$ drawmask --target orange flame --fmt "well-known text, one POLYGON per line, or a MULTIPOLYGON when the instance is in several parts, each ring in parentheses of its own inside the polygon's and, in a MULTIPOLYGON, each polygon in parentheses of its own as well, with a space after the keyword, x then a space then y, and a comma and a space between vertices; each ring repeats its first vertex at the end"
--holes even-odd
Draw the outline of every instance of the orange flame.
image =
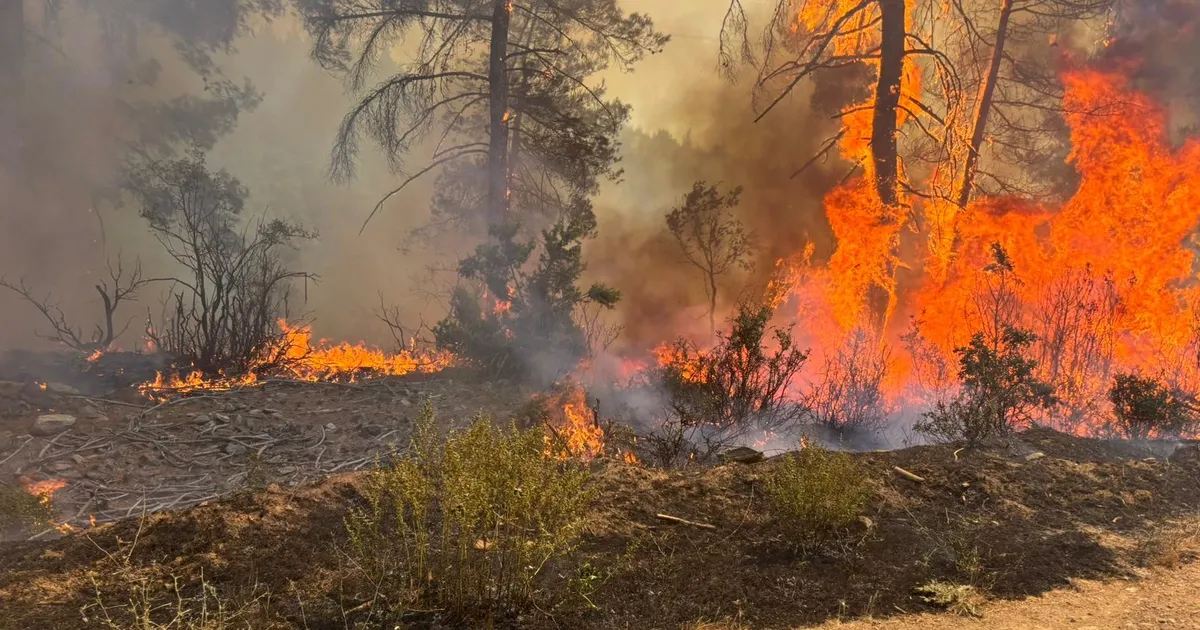
POLYGON ((27 480, 22 480, 23 485, 28 493, 38 497, 41 502, 48 505, 53 499, 53 494, 67 486, 67 481, 60 479, 49 479, 35 482, 27 480))
POLYGON ((571 386, 561 398, 551 403, 552 431, 563 442, 560 452, 556 452, 553 435, 546 435, 547 454, 561 459, 578 458, 584 461, 589 461, 604 453, 605 438, 603 429, 597 425, 592 411, 589 407, 583 389, 577 386, 571 386))
POLYGON ((218 391, 261 384, 260 374, 269 374, 288 379, 314 382, 324 380, 346 379, 353 381, 362 376, 401 376, 413 373, 434 373, 453 365, 456 360, 452 354, 442 351, 420 351, 414 346, 392 353, 358 344, 342 343, 334 344, 320 339, 314 346, 310 327, 294 326, 280 319, 281 338, 261 352, 255 365, 243 375, 232 377, 221 374, 211 378, 197 371, 185 375, 176 374, 165 376, 158 372, 154 381, 142 385, 139 389, 146 396, 158 399, 166 396, 203 390, 218 391))
MULTIPOLYGON (((1049 418, 1060 429, 1093 435, 1111 411, 1104 396, 1115 372, 1139 370, 1161 375, 1187 390, 1200 393, 1200 305, 1195 230, 1200 221, 1200 141, 1192 139, 1173 149, 1168 141, 1166 110, 1145 95, 1132 91, 1124 74, 1077 69, 1063 75, 1065 116, 1071 130, 1072 150, 1068 159, 1081 175, 1079 189, 1062 207, 1047 207, 1008 197, 980 198, 963 211, 947 212, 934 202, 920 208, 941 233, 924 241, 923 261, 910 259, 922 273, 915 288, 902 293, 896 286, 894 270, 905 263, 894 255, 905 219, 880 205, 868 178, 848 181, 825 196, 825 206, 838 246, 827 265, 817 269, 798 256, 780 265, 797 278, 788 294, 805 340, 814 347, 814 358, 836 353, 852 330, 878 328, 868 311, 868 296, 873 289, 886 293, 888 312, 916 317, 929 352, 920 356, 897 356, 888 379, 890 397, 918 401, 915 380, 931 361, 957 368, 954 348, 965 344, 972 333, 1007 322, 1032 330, 1042 340, 1034 350, 1040 377, 1054 384, 1071 407, 1071 419, 1049 418), (1012 278, 984 270, 992 258, 991 244, 1001 244, 1013 266, 1012 278)), ((898 347, 908 317, 885 317, 881 341, 898 347)), ((774 285, 768 287, 768 297, 781 304, 774 285)))
POLYGON ((86 358, 86 362, 93 363, 99 360, 104 354, 103 349, 96 349, 86 358))

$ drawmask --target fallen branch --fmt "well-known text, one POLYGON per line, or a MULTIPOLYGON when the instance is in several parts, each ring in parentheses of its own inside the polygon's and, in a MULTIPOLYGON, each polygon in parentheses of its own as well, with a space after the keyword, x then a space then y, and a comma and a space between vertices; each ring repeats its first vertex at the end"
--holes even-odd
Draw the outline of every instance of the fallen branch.
POLYGON ((689 525, 705 529, 715 530, 717 527, 711 524, 687 520, 682 518, 660 513, 655 516, 660 519, 682 524, 689 525))
POLYGON ((893 470, 901 476, 909 480, 914 482, 921 483, 925 481, 925 479, 915 474, 897 466, 893 466, 893 470))

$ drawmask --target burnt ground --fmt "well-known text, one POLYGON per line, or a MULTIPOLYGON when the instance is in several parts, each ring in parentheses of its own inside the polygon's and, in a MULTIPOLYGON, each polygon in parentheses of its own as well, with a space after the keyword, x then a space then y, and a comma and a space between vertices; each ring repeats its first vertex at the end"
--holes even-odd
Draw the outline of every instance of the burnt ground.
MULTIPOLYGON (((939 445, 854 455, 868 471, 875 492, 864 519, 836 542, 800 548, 770 514, 761 487, 777 460, 666 472, 604 459, 592 463, 596 496, 579 549, 548 573, 557 578, 590 568, 594 608, 575 597, 507 623, 522 628, 680 629, 698 620, 739 619, 750 628, 789 628, 839 619, 899 617, 934 610, 914 589, 935 580, 970 585, 995 600, 1019 600, 1086 580, 1139 579, 1178 527, 1193 526, 1200 514, 1200 453, 1195 444, 1132 444, 1083 439, 1039 429, 975 451, 939 445), (663 521, 659 513, 712 525, 713 529, 663 521), (897 466, 924 479, 917 483, 895 472, 897 466)), ((97 511, 115 520, 69 534, 0 543, 0 628, 97 628, 98 600, 119 609, 143 591, 169 605, 173 585, 192 595, 203 582, 227 602, 257 602, 251 628, 346 629, 373 619, 359 585, 348 578, 343 519, 351 506, 361 504, 362 470, 394 439, 400 443, 422 396, 433 397, 446 421, 464 420, 481 408, 500 416, 518 408, 528 396, 502 385, 487 386, 464 377, 370 382, 352 386, 279 384, 163 405, 59 396, 57 404, 94 405, 106 418, 84 421, 57 437, 29 438, 21 416, 6 419, 10 445, 0 447, 0 474, 66 478, 59 511, 76 522, 97 511), (169 475, 208 475, 215 484, 179 499, 188 490, 169 475), (110 491, 128 496, 87 504, 110 491), (108 446, 79 450, 95 438, 108 446)), ((429 624, 383 625, 376 620, 362 628, 424 627, 429 624)), ((1194 558, 1186 549, 1176 554, 1181 562, 1194 558)))

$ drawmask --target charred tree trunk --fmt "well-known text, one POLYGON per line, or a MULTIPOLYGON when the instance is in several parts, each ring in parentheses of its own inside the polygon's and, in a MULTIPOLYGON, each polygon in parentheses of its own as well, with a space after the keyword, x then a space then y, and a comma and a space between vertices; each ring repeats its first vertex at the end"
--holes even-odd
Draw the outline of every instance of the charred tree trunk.
POLYGON ((900 98, 906 35, 905 16, 905 0, 879 0, 881 19, 881 56, 873 117, 871 145, 877 192, 882 203, 888 207, 898 204, 897 186, 898 182, 897 115, 900 98))
POLYGON ((1007 37, 1007 28, 1013 9, 1014 0, 1001 0, 1001 7, 992 54, 987 74, 980 88, 974 118, 971 137, 960 186, 956 200, 958 206, 965 207, 970 199, 982 144, 997 82, 1007 37))
POLYGON ((508 131, 508 91, 507 50, 511 18, 509 0, 493 0, 493 9, 489 59, 490 125, 488 159, 488 204, 489 222, 494 224, 504 220, 508 213, 508 170, 507 163, 509 136, 508 131))
MULTIPOLYGON (((902 84, 906 37, 906 0, 878 0, 881 14, 881 32, 880 61, 873 116, 871 150, 874 168, 876 192, 883 206, 879 220, 881 224, 894 225, 899 219, 895 208, 899 203, 898 187, 899 165, 897 142, 897 122, 902 84)), ((893 287, 874 286, 868 291, 867 302, 876 327, 882 331, 892 310, 895 297, 893 287)), ((886 276, 894 281, 895 265, 889 261, 886 276)), ((893 261, 898 256, 898 241, 892 244, 890 254, 893 261)))

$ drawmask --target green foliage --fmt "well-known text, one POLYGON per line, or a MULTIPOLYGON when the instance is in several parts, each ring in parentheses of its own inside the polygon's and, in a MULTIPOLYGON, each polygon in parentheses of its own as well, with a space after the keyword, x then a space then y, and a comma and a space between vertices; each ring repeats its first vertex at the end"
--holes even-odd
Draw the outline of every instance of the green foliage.
POLYGON ((426 403, 410 451, 394 457, 390 465, 372 472, 365 489, 366 506, 352 511, 346 522, 355 559, 391 607, 438 606, 461 613, 481 609, 516 609, 539 600, 539 578, 544 568, 568 551, 579 532, 591 494, 584 487, 587 477, 585 471, 545 456, 544 432, 496 429, 486 418, 478 418, 468 429, 441 437, 435 429, 432 408, 426 403))
POLYGON ((1057 403, 1052 386, 1040 380, 1035 374, 1037 362, 1026 357, 1028 349, 1036 339, 1032 333, 1006 324, 995 343, 988 344, 983 333, 976 333, 968 345, 954 350, 959 357, 959 377, 963 383, 960 392, 949 402, 941 402, 913 426, 915 430, 939 441, 962 440, 974 444, 986 439, 1010 434, 1017 427, 1026 425, 1032 420, 1034 412, 1051 408, 1057 403))
POLYGON ((586 268, 582 258, 582 242, 595 235, 596 221, 589 202, 580 198, 572 207, 572 212, 542 234, 538 262, 530 268, 529 261, 538 243, 519 241, 518 226, 512 222, 493 226, 491 241, 478 247, 475 253, 461 262, 459 272, 462 277, 481 283, 492 298, 509 302, 509 308, 499 310, 485 307, 464 288, 453 295, 450 314, 435 327, 435 337, 440 346, 496 372, 525 377, 553 376, 567 370, 590 352, 587 336, 577 321, 579 310, 588 304, 611 308, 620 298, 620 292, 603 284, 594 284, 585 291, 578 287, 578 280, 586 268))
POLYGON ((0 483, 0 535, 41 528, 47 528, 51 526, 54 515, 54 510, 50 502, 28 492, 24 488, 6 483, 0 483))
POLYGON ((865 507, 871 495, 871 489, 865 472, 848 453, 831 451, 814 442, 799 451, 785 455, 777 468, 767 479, 766 492, 776 515, 805 538, 822 537, 851 524, 865 507))
POLYGON ((718 278, 737 265, 747 270, 753 268, 749 256, 754 248, 754 237, 733 214, 740 201, 741 187, 735 188, 726 195, 719 194, 717 187, 699 180, 684 198, 682 205, 671 211, 666 218, 667 227, 676 240, 686 261, 702 273, 706 295, 709 300, 710 327, 716 332, 715 314, 717 301, 718 278))
POLYGON ((1107 395, 1113 405, 1115 417, 1115 427, 1126 439, 1145 439, 1158 436, 1178 436, 1196 425, 1196 419, 1193 411, 1187 404, 1156 379, 1133 373, 1117 374, 1107 395))
POLYGON ((720 428, 731 428, 755 421, 769 427, 794 418, 800 409, 786 400, 788 387, 807 359, 807 353, 796 347, 790 330, 770 325, 771 308, 764 306, 742 305, 732 322, 728 333, 719 332, 717 345, 709 351, 702 351, 689 341, 680 339, 671 347, 672 359, 659 369, 658 378, 669 395, 671 408, 687 426, 708 425, 720 428))

